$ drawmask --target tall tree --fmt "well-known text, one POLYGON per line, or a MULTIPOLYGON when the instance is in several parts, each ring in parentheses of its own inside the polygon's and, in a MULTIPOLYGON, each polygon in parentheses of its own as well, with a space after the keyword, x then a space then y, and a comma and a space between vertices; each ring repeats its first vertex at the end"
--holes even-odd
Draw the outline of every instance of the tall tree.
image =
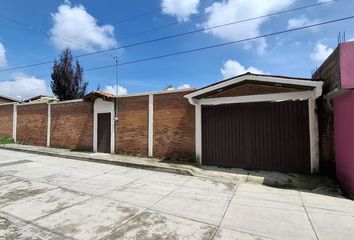
POLYGON ((60 101, 77 99, 81 98, 86 94, 86 90, 88 86, 88 82, 83 81, 83 69, 80 65, 79 61, 77 60, 73 64, 73 57, 70 49, 65 49, 60 56, 59 61, 55 60, 51 77, 52 79, 51 84, 52 92, 57 96, 60 101))

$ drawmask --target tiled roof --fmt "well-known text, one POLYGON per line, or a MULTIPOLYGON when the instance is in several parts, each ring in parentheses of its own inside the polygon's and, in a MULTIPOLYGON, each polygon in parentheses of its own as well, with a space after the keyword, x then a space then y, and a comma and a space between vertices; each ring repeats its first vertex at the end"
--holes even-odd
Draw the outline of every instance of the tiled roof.
POLYGON ((112 100, 117 97, 116 96, 112 94, 103 92, 101 91, 93 91, 89 93, 82 98, 85 100, 93 100, 99 98, 101 98, 105 100, 112 100))

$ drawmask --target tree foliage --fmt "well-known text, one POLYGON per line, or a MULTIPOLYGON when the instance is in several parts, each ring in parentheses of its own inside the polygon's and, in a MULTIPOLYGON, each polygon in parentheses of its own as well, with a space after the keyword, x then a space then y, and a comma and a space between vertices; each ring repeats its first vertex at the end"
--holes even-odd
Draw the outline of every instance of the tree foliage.
POLYGON ((60 101, 77 99, 82 98, 86 94, 86 90, 88 86, 88 82, 83 81, 83 69, 77 59, 75 63, 70 49, 66 49, 61 53, 59 60, 55 60, 51 76, 52 80, 51 85, 52 92, 57 96, 60 101))

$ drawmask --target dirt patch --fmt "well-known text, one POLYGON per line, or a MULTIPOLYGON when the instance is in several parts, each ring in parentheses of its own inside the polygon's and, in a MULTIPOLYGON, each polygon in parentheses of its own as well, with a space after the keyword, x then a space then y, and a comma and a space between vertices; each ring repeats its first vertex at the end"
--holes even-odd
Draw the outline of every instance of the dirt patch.
POLYGON ((63 224, 57 225, 54 227, 56 232, 60 232, 64 234, 65 235, 73 235, 78 233, 81 231, 77 228, 79 228, 80 224, 70 223, 67 223, 63 224))
POLYGON ((198 178, 201 180, 212 184, 217 187, 220 186, 222 186, 228 190, 228 191, 233 192, 235 189, 237 185, 235 182, 231 181, 222 181, 210 178, 198 178))
POLYGON ((122 239, 126 238, 129 233, 133 233, 134 239, 139 240, 158 240, 169 239, 173 240, 178 239, 178 236, 171 232, 167 234, 163 232, 153 233, 149 233, 149 231, 154 225, 155 229, 157 227, 160 229, 166 229, 166 222, 167 218, 165 216, 153 214, 147 212, 134 218, 117 230, 114 231, 108 236, 104 239, 110 240, 117 239, 122 239))
POLYGON ((12 202, 25 198, 31 197, 45 192, 49 190, 50 189, 43 188, 45 189, 20 189, 12 191, 3 195, 1 195, 0 203, 2 204, 6 204, 12 202))
POLYGON ((203 225, 199 227, 194 228, 189 224, 189 220, 181 219, 170 218, 164 215, 150 212, 146 212, 142 214, 135 217, 119 228, 115 230, 103 239, 109 240, 112 239, 124 239, 147 240, 166 240, 189 239, 201 239, 205 240, 210 239, 213 233, 215 228, 212 226, 207 225, 203 225), (182 229, 186 229, 185 231, 182 229))
POLYGON ((12 240, 19 239, 19 237, 22 235, 18 233, 19 227, 11 222, 7 219, 2 217, 0 217, 0 239, 12 240))

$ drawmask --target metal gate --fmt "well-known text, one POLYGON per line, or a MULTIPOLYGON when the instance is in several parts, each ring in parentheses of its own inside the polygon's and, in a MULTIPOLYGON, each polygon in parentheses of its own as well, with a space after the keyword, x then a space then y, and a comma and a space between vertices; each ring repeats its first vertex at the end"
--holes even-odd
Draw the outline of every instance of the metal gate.
POLYGON ((250 169, 270 170, 287 172, 302 173, 310 173, 311 165, 310 158, 309 120, 308 105, 308 101, 290 101, 286 102, 273 102, 247 103, 213 106, 202 106, 202 161, 204 165, 209 165, 250 169))

